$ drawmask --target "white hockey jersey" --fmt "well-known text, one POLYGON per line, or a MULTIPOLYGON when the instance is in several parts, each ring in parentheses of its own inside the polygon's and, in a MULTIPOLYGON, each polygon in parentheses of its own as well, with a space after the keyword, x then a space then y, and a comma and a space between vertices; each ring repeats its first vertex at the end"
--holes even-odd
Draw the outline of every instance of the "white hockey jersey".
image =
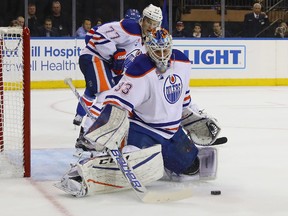
POLYGON ((130 66, 118 84, 112 89, 107 92, 104 104, 116 104, 127 109, 130 113, 130 117, 131 121, 168 139, 172 137, 179 127, 183 109, 189 106, 191 102, 189 85, 191 65, 189 60, 183 53, 178 50, 173 50, 171 58, 171 64, 167 71, 162 74, 158 73, 155 65, 149 57, 145 54, 138 56, 130 66))
POLYGON ((81 50, 81 55, 85 54, 96 55, 101 59, 105 61, 110 62, 111 58, 116 50, 121 48, 127 50, 126 59, 125 66, 128 67, 127 65, 131 63, 136 56, 146 52, 145 46, 143 45, 142 36, 142 32, 141 27, 138 22, 135 22, 135 20, 129 19, 124 19, 119 22, 114 22, 106 23, 100 26, 96 26, 91 29, 86 35, 85 40, 86 44, 85 48, 81 50))

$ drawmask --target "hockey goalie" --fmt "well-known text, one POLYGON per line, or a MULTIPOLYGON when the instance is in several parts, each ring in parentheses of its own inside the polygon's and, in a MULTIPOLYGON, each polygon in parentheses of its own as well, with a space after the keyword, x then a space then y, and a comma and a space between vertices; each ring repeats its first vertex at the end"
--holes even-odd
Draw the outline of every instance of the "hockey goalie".
POLYGON ((221 129, 216 119, 207 115, 200 111, 192 103, 189 86, 190 76, 190 60, 180 51, 172 48, 172 37, 165 29, 160 28, 150 33, 145 42, 147 54, 139 55, 127 69, 119 83, 112 89, 107 92, 104 102, 100 105, 95 102, 88 112, 96 117, 87 119, 83 125, 84 129, 77 140, 76 146, 93 155, 81 160, 68 171, 56 186, 61 189, 75 196, 79 197, 94 193, 115 191, 132 188, 137 191, 141 191, 142 187, 160 179, 166 180, 199 179, 215 179, 217 172, 217 150, 212 145, 217 139, 221 129))

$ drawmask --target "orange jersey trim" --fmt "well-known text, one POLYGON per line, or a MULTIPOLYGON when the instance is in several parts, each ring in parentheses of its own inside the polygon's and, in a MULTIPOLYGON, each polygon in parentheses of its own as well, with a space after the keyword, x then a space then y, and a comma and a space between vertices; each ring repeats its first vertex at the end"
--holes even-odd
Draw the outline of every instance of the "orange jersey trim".
POLYGON ((98 59, 100 58, 94 57, 93 60, 96 66, 96 68, 98 73, 99 81, 100 79, 99 86, 99 92, 105 91, 110 89, 109 85, 106 80, 105 71, 104 71, 100 60, 98 59))

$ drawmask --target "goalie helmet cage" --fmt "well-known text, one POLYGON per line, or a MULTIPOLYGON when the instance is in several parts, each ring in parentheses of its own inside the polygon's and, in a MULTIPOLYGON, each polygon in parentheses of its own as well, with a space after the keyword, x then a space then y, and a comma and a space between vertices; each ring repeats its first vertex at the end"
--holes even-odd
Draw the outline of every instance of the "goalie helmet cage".
POLYGON ((31 168, 30 125, 30 32, 28 28, 8 27, 0 27, 0 178, 11 177, 30 177, 31 173, 31 168))

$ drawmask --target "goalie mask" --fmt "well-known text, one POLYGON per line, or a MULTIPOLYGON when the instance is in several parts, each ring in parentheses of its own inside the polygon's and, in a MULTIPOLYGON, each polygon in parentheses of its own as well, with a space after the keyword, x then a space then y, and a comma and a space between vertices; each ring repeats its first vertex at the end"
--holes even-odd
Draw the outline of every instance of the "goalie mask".
POLYGON ((155 63, 157 68, 160 73, 164 73, 170 65, 170 59, 172 52, 172 38, 171 36, 166 29, 162 28, 157 28, 159 29, 152 30, 150 34, 148 35, 146 39, 145 44, 147 51, 147 52, 150 57, 155 63))

